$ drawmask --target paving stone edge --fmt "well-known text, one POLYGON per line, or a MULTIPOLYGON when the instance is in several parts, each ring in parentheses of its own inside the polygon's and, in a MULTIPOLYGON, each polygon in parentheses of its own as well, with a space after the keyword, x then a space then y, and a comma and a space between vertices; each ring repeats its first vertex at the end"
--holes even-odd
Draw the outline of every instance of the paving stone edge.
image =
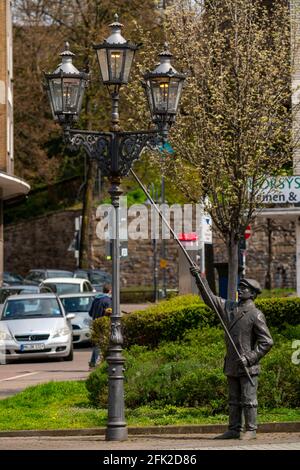
MULTIPOLYGON (((166 426, 156 426, 138 427, 128 426, 128 435, 157 435, 155 436, 170 434, 215 434, 220 433, 227 429, 227 425, 223 424, 213 424, 209 425, 182 425, 174 426, 170 425, 166 426)), ((70 429, 44 430, 31 430, 9 431, 0 431, 0 437, 33 437, 37 436, 41 437, 46 436, 53 437, 60 436, 64 437, 73 436, 100 436, 105 435, 106 429, 102 428, 70 429)), ((264 423, 259 425, 258 432, 263 433, 295 433, 300 432, 300 422, 284 422, 280 423, 264 423)))

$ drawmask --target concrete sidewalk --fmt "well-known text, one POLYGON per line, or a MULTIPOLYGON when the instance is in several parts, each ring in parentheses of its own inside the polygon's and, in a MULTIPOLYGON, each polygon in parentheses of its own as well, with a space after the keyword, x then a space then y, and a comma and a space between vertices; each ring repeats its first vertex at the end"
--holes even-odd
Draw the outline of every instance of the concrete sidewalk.
POLYGON ((300 433, 260 433, 256 440, 248 441, 231 440, 227 441, 214 440, 215 435, 209 434, 168 434, 136 435, 138 436, 130 435, 128 441, 120 442, 105 441, 104 436, 69 436, 63 437, 59 436, 55 437, 50 436, 18 437, 0 437, 0 450, 96 450, 100 451, 111 450, 120 451, 151 450, 155 451, 166 450, 179 450, 183 451, 198 450, 300 450, 300 433))

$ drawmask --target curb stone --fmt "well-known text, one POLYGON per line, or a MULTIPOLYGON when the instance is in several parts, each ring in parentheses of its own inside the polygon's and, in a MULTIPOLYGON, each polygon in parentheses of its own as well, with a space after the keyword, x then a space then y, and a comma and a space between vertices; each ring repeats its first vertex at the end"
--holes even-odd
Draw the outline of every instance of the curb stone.
MULTIPOLYGON (((223 424, 210 425, 184 425, 174 426, 170 425, 166 426, 156 426, 138 427, 128 426, 128 435, 156 435, 177 434, 216 434, 224 432, 227 428, 227 425, 223 424)), ((102 428, 70 429, 46 430, 31 430, 9 431, 0 431, 0 438, 7 437, 18 437, 53 436, 51 437, 60 436, 64 437, 71 436, 104 436, 107 428, 102 428)), ((258 430, 259 433, 295 433, 300 432, 300 422, 284 422, 280 423, 264 423, 259 425, 258 430)))

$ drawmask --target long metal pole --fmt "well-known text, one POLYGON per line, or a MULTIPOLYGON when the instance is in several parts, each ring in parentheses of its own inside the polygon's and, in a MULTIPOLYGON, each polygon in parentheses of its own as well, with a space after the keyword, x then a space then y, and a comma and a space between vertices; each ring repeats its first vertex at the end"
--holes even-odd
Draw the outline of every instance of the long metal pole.
MULTIPOLYGON (((164 176, 162 176, 161 183, 161 203, 164 204, 165 204, 165 183, 164 176)), ((166 298, 166 267, 164 267, 163 270, 163 297, 166 298)), ((166 260, 166 242, 164 238, 162 240, 162 252, 161 250, 163 260, 166 260)))
POLYGON ((109 345, 107 357, 108 369, 108 416, 106 432, 106 440, 111 441, 123 441, 128 439, 128 432, 125 419, 124 378, 124 368, 125 360, 122 353, 123 341, 120 306, 120 243, 119 230, 120 208, 120 196, 122 192, 120 188, 120 176, 114 176, 118 174, 119 158, 119 144, 118 131, 119 125, 118 102, 118 96, 115 92, 112 97, 113 104, 112 109, 112 134, 113 134, 110 151, 111 161, 111 175, 110 179, 111 185, 109 192, 114 210, 114 231, 112 239, 112 304, 111 325, 109 345))
MULTIPOLYGON (((159 209, 144 185, 133 170, 131 169, 131 173, 154 207, 160 216, 162 220, 166 225, 172 234, 175 240, 178 244, 182 250, 188 261, 191 267, 198 267, 191 258, 174 231, 159 209)), ((217 316, 218 317, 225 332, 244 368, 246 374, 252 386, 254 386, 254 383, 245 364, 242 362, 242 358, 222 318, 210 294, 199 275, 196 276, 198 280, 209 299, 217 316)))

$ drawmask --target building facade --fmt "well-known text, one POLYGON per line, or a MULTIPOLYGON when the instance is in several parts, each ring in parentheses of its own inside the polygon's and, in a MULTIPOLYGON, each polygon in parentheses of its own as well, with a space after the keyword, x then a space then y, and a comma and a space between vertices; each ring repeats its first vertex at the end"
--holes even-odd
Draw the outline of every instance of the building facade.
POLYGON ((12 34, 12 0, 1 0, 0 3, 0 285, 2 281, 3 269, 3 201, 27 194, 30 188, 28 184, 14 175, 13 129, 13 50, 12 43, 13 39, 12 34))

